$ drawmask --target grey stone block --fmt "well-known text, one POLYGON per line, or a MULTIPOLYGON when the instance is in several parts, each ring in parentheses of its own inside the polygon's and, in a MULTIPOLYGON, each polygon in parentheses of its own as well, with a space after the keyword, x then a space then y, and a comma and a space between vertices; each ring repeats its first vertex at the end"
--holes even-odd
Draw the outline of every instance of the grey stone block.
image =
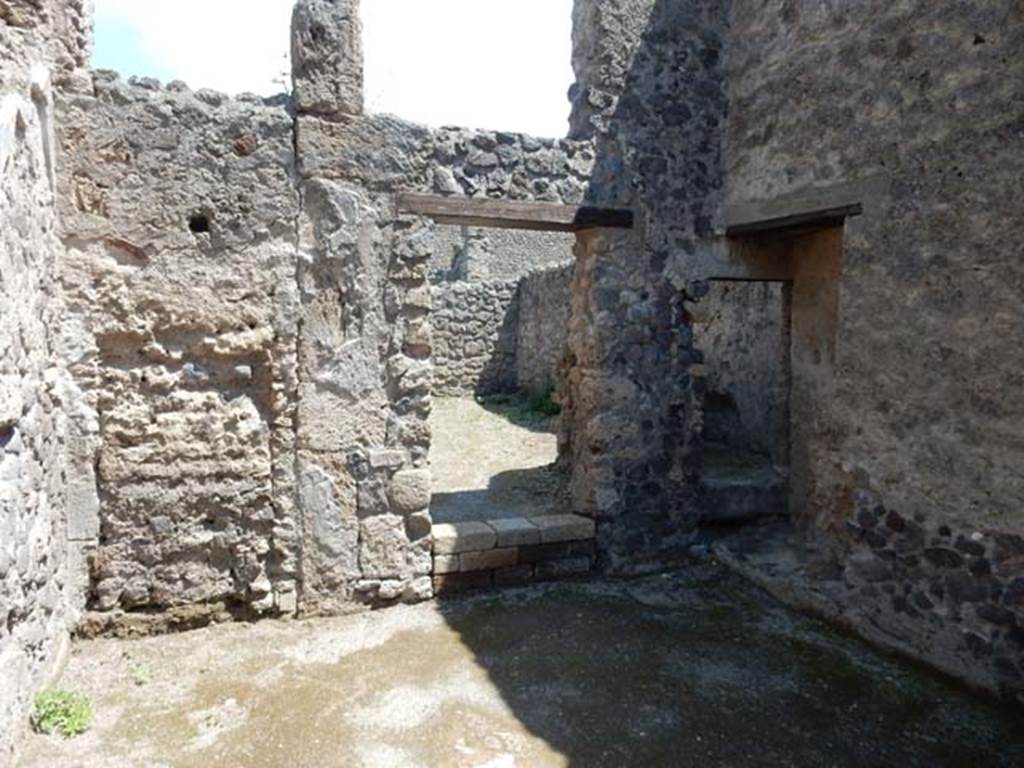
POLYGON ((593 520, 577 515, 550 515, 531 518, 531 522, 540 530, 542 544, 555 543, 593 538, 595 534, 595 525, 593 520))
POLYGON ((540 544, 525 546, 519 548, 519 562, 523 564, 528 563, 535 563, 566 558, 571 556, 571 545, 567 542, 561 542, 550 544, 540 544))
POLYGON ((484 550, 493 548, 497 541, 497 534, 489 525, 479 522, 465 522, 452 524, 437 524, 433 526, 434 554, 455 554, 463 552, 484 550))
POLYGON ((525 518, 521 517, 487 521, 497 534, 497 547, 508 547, 539 544, 541 540, 541 533, 537 526, 525 518))
POLYGON ((405 461, 405 455, 404 451, 388 449, 375 449, 368 452, 368 459, 370 466, 376 469, 385 468, 396 468, 402 466, 405 461))
POLYGON ((336 116, 361 114, 363 110, 363 67, 362 34, 358 0, 344 0, 340 2, 328 2, 324 0, 304 0, 296 5, 293 16, 293 38, 292 53, 295 103, 300 112, 336 116))
POLYGON ((495 570, 501 568, 511 567, 517 565, 517 548, 506 548, 469 552, 463 553, 460 557, 460 571, 465 572, 485 570, 495 570))
POLYGON ((436 555, 433 560, 434 573, 440 575, 459 572, 460 568, 460 555, 436 555))
POLYGON ((430 502, 431 490, 431 474, 429 470, 419 469, 398 472, 393 479, 390 487, 389 496, 393 511, 400 514, 411 514, 427 508, 430 502))

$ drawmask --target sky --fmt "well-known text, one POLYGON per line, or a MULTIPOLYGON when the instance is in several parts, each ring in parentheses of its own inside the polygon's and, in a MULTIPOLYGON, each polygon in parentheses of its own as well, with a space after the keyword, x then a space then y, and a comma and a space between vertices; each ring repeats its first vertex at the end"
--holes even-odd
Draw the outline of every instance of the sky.
MULTIPOLYGON (((569 109, 567 91, 573 80, 571 65, 571 0, 362 0, 367 110, 376 113, 388 113, 433 126, 449 125, 518 131, 554 138, 566 134, 569 109)), ((96 0, 96 43, 93 65, 131 75, 155 77, 165 82, 177 79, 196 89, 206 87, 230 93, 249 91, 268 96, 283 91, 288 81, 289 26, 293 0, 96 0)))

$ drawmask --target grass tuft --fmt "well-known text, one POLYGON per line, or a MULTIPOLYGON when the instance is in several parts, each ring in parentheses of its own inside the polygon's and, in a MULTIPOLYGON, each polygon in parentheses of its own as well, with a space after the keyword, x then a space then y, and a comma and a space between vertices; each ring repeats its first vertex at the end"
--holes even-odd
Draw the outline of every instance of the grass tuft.
POLYGON ((553 390, 549 389, 545 392, 530 395, 527 401, 527 407, 529 411, 549 418, 561 414, 561 407, 553 399, 553 390))
POLYGON ((71 738, 86 732, 91 725, 93 718, 93 707, 89 699, 82 694, 61 690, 47 690, 37 695, 34 702, 35 706, 32 721, 34 728, 39 732, 45 734, 59 733, 66 738, 71 738))
POLYGON ((529 428, 538 428, 545 427, 551 419, 561 413, 561 408, 553 399, 553 391, 550 389, 541 393, 528 394, 502 395, 494 396, 481 400, 485 407, 509 421, 510 423, 529 428))

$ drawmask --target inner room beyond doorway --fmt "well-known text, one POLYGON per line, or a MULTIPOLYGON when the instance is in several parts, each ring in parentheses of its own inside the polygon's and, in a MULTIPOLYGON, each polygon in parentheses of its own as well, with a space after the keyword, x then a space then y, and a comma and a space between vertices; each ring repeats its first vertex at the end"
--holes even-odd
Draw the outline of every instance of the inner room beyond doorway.
POLYGON ((557 406, 554 401, 559 365, 565 347, 574 236, 570 234, 442 225, 436 228, 431 272, 432 294, 431 324, 434 355, 431 468, 433 477, 432 517, 436 524, 532 517, 557 513, 558 480, 553 466, 557 458, 557 406))
POLYGON ((434 438, 431 457, 433 480, 432 515, 435 524, 531 517, 556 514, 558 482, 553 466, 557 458, 556 417, 549 417, 530 408, 528 400, 517 396, 498 396, 479 401, 470 397, 435 399, 431 419, 434 438))

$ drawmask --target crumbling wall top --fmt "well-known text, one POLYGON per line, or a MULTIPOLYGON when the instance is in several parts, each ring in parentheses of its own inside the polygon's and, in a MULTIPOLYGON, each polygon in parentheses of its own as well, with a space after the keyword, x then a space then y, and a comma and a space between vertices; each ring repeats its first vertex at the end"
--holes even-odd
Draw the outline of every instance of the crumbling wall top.
POLYGON ((294 10, 292 28, 292 69, 295 107, 300 114, 312 114, 328 119, 363 114, 363 69, 362 28, 359 12, 359 0, 300 0, 294 10))
MULTIPOLYGON (((13 65, 11 70, 25 72, 35 63, 51 66, 54 71, 53 79, 58 85, 69 86, 81 79, 89 64, 93 43, 93 0, 36 0, 32 2, 0 0, 0 63, 13 65)), ((10 72, 4 72, 3 80, 9 79, 10 72)))

